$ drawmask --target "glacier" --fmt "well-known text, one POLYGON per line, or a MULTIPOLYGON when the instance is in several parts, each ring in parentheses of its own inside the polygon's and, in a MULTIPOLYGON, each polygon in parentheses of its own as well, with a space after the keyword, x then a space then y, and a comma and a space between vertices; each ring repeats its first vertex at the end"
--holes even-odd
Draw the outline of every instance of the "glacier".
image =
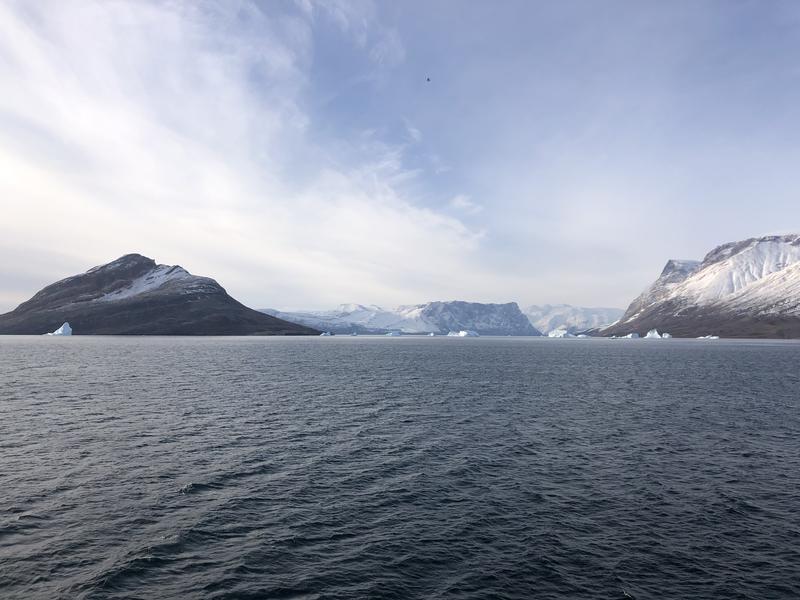
POLYGON ((553 330, 564 329, 573 334, 582 332, 591 329, 597 329, 609 326, 620 319, 624 313, 624 309, 599 307, 582 307, 567 304, 543 305, 533 305, 522 310, 533 326, 543 333, 548 334, 553 330))

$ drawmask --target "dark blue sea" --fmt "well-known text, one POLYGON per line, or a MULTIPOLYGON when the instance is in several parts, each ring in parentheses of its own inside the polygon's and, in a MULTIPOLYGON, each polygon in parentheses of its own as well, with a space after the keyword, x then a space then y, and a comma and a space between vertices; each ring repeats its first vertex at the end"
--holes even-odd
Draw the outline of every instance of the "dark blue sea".
POLYGON ((351 599, 391 598, 400 599, 800 599, 800 343, 752 341, 381 338, 224 338, 4 337, 0 339, 0 597, 4 599, 351 599))

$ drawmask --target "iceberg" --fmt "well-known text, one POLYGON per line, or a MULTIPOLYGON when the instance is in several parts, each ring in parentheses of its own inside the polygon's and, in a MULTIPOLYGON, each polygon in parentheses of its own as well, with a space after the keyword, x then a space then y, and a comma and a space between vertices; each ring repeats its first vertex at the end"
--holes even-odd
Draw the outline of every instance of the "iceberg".
POLYGON ((624 336, 623 335, 623 339, 636 339, 640 338, 639 334, 634 332, 635 333, 629 333, 628 335, 624 336))
POLYGON ((385 335, 389 337, 399 337, 402 335, 401 332, 397 331, 392 331, 385 334, 385 335))
POLYGON ((701 336, 697 337, 697 339, 708 340, 716 340, 720 339, 719 336, 713 335, 707 335, 705 336, 701 336))
POLYGON ((662 337, 657 330, 658 329, 653 329, 649 331, 648 332, 645 337, 647 339, 662 339, 662 337))
POLYGON ((320 337, 326 337, 334 335, 332 333, 328 331, 323 331, 325 332, 320 333, 320 337))
POLYGON ((436 334, 433 332, 431 332, 427 334, 429 337, 434 337, 436 334))
POLYGON ((50 336, 71 336, 73 331, 71 327, 68 322, 64 322, 61 327, 50 333, 46 333, 45 335, 50 336))
POLYGON ((457 332, 451 331, 446 336, 453 337, 479 337, 479 334, 477 332, 470 330, 461 330, 457 332))
POLYGON ((662 339, 669 339, 673 337, 671 334, 665 332, 661 335, 662 339))

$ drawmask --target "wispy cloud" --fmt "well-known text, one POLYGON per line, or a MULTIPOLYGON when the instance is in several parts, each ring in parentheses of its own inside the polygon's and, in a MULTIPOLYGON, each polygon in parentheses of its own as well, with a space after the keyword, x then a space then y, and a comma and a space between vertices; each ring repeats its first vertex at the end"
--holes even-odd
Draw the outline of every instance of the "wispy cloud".
POLYGON ((421 141, 423 136, 421 131, 411 123, 408 119, 404 119, 404 123, 407 136, 411 142, 417 143, 421 141))
MULTIPOLYGON (((403 185, 415 172, 404 167, 401 149, 375 142, 368 161, 350 142, 353 161, 329 160, 330 151, 308 140, 309 116, 303 107, 313 42, 311 17, 302 9, 274 15, 248 3, 212 5, 187 3, 154 4, 135 2, 53 2, 6 4, 0 7, 0 98, 0 195, 4 217, 0 224, 4 261, 22 263, 31 252, 51 260, 39 260, 41 283, 134 250, 216 277, 249 304, 323 305, 354 297, 389 303, 427 296, 427 286, 444 272, 459 271, 480 238, 455 218, 418 206, 403 185)), ((6 287, 19 280, 18 302, 35 290, 8 269, 2 269, 6 287)), ((369 27, 349 13, 341 16, 355 32, 369 27)), ((453 293, 464 291, 465 281, 453 287, 453 293)))
POLYGON ((449 203, 450 207, 458 211, 468 214, 476 214, 482 211, 483 207, 475 202, 468 196, 464 194, 459 194, 452 198, 449 203))

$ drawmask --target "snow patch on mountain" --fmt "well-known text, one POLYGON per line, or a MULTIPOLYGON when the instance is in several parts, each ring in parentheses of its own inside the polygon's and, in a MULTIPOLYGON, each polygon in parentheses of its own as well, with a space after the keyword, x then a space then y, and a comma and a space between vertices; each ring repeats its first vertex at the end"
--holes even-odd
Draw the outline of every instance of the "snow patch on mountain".
POLYGON ((96 299, 96 301, 107 302, 120 300, 151 292, 160 288, 170 282, 177 281, 184 281, 196 278, 180 266, 157 265, 154 269, 140 276, 125 286, 112 292, 106 294, 96 299))

